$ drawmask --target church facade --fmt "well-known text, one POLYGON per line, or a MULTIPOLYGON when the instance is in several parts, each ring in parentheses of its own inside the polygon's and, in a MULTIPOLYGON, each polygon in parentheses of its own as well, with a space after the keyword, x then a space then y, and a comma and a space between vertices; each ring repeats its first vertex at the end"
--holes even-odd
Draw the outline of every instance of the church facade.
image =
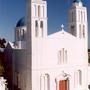
POLYGON ((69 10, 68 32, 64 31, 64 27, 65 26, 61 25, 61 30, 55 33, 49 35, 47 34, 48 30, 47 25, 47 2, 44 0, 28 0, 27 3, 27 12, 26 25, 24 18, 20 19, 16 26, 15 33, 15 42, 14 44, 10 42, 8 43, 7 48, 11 48, 13 52, 12 54, 13 70, 13 83, 21 90, 88 90, 89 81, 88 74, 90 72, 88 66, 88 28, 87 13, 87 9, 83 4, 81 0, 74 0, 70 9, 69 10))

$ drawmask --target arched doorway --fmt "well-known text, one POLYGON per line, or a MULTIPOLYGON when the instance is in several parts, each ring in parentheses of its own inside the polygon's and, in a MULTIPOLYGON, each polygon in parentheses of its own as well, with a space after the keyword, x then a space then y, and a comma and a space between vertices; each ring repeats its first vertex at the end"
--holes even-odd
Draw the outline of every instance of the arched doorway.
POLYGON ((70 79, 70 75, 65 73, 64 74, 64 70, 63 73, 62 71, 60 75, 56 77, 56 90, 69 90, 70 84, 69 86, 70 79))
POLYGON ((64 80, 60 80, 59 83, 59 90, 68 90, 68 79, 64 80))

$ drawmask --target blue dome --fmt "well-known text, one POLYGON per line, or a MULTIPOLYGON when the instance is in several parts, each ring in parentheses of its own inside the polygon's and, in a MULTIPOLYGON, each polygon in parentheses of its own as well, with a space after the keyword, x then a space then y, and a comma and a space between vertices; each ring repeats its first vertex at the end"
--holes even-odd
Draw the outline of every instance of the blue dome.
POLYGON ((78 3, 82 1, 80 0, 74 0, 74 2, 78 3))
POLYGON ((21 27, 26 25, 26 21, 24 16, 23 18, 22 18, 17 22, 16 27, 21 27))

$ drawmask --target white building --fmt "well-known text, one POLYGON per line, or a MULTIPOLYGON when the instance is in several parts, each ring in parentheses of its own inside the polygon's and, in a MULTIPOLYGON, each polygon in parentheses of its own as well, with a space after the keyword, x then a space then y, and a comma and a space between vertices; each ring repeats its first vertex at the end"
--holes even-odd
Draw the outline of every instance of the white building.
POLYGON ((2 77, 0 77, 0 90, 8 90, 6 86, 6 84, 7 84, 5 79, 2 77))
POLYGON ((15 44, 9 43, 6 48, 12 48, 13 52, 12 57, 13 55, 13 66, 14 64, 13 71, 13 81, 16 86, 22 90, 88 90, 88 85, 90 84, 90 80, 88 77, 89 70, 88 67, 88 28, 87 13, 87 9, 83 4, 81 0, 74 0, 70 9, 69 10, 68 32, 64 31, 64 26, 62 25, 60 31, 50 35, 47 35, 48 30, 47 27, 47 2, 44 0, 28 0, 27 3, 27 20, 26 18, 27 24, 27 29, 25 25, 25 20, 21 19, 18 23, 16 27, 15 34, 15 44))

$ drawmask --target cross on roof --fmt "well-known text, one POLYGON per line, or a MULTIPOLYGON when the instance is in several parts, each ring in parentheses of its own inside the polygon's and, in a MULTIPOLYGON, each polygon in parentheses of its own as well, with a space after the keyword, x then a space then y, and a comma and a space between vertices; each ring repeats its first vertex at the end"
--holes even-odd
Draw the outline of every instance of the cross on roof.
POLYGON ((61 30, 64 30, 64 25, 62 23, 61 28, 61 30))

